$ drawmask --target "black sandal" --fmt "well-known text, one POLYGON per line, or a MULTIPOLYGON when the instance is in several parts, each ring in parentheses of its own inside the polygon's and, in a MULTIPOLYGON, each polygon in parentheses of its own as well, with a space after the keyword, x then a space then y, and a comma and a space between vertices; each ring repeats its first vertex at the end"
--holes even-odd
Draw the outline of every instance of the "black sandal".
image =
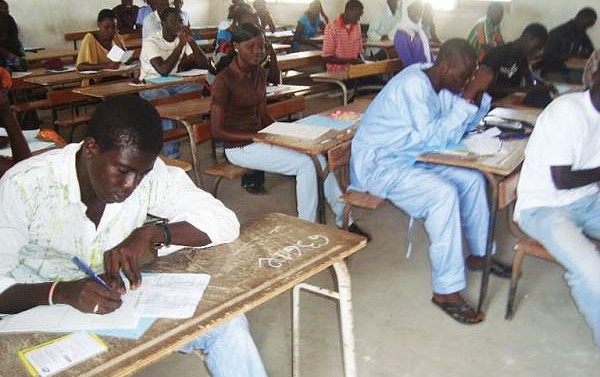
POLYGON ((483 314, 476 313, 475 309, 465 302, 459 303, 452 303, 448 302, 444 303, 437 302, 433 297, 431 300, 433 304, 437 306, 441 309, 447 314, 460 323, 470 325, 479 323, 483 321, 483 314))

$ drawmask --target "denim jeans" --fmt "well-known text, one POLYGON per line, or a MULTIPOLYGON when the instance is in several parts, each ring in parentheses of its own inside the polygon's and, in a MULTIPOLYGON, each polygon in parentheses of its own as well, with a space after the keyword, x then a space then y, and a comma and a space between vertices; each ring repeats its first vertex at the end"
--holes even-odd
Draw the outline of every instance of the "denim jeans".
MULTIPOLYGON (((318 195, 317 188, 317 171, 311 158, 306 154, 289 149, 261 143, 254 143, 240 148, 229 148, 225 150, 226 156, 233 164, 248 168, 287 175, 292 175, 296 177, 296 194, 298 217, 305 220, 314 222, 317 218, 318 195)), ((336 225, 341 226, 344 205, 338 199, 341 195, 341 191, 334 174, 329 174, 324 182, 324 191, 325 197, 336 217, 336 225)), ((327 161, 320 155, 319 160, 323 167, 327 161)))
POLYGON ((519 225, 523 230, 542 244, 566 270, 565 277, 571 290, 571 294, 578 308, 593 331, 595 343, 600 347, 600 252, 594 243, 588 239, 586 235, 600 240, 600 194, 594 194, 578 200, 570 205, 559 207, 540 207, 522 210, 520 214, 519 225))
MULTIPOLYGON (((150 101, 179 94, 188 93, 188 92, 197 91, 201 92, 203 88, 201 84, 195 83, 185 83, 177 85, 154 89, 146 90, 139 93, 140 97, 146 100, 150 101)), ((164 145, 163 150, 164 155, 171 158, 178 158, 180 155, 180 147, 179 142, 173 142, 164 145)), ((167 119, 162 119, 162 127, 164 131, 176 128, 175 122, 167 119)))
POLYGON ((202 350, 206 357, 207 366, 213 377, 262 377, 267 375, 260 356, 249 331, 247 319, 244 315, 240 315, 221 325, 205 335, 183 346, 179 351, 184 353, 188 353, 198 349, 202 350))

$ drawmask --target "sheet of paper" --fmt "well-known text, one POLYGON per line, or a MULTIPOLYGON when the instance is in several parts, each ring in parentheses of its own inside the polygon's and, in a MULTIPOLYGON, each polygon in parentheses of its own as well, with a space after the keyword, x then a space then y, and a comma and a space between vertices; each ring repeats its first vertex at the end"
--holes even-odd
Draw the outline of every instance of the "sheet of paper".
POLYGON ((258 132, 263 133, 269 133, 284 136, 293 137, 311 140, 315 140, 330 130, 327 128, 321 126, 298 123, 275 122, 258 132))
POLYGON ((98 354, 102 353, 108 348, 104 342, 94 335, 83 332, 71 334, 52 341, 20 351, 19 356, 30 372, 35 372, 43 377, 53 375, 98 354))
POLYGON ((102 336, 109 336, 113 337, 131 339, 136 340, 142 337, 144 334, 151 326, 156 320, 155 318, 149 318, 145 317, 140 319, 136 328, 130 329, 97 329, 93 330, 95 334, 102 336))
POLYGON ((210 275, 204 274, 168 273, 144 275, 142 286, 137 290, 128 292, 123 298, 123 302, 132 302, 135 310, 143 314, 144 317, 157 318, 187 318, 192 317, 195 312, 197 306, 201 299, 210 279, 210 275))
MULTIPOLYGON (((38 140, 36 138, 39 130, 23 130, 23 133, 31 151, 32 152, 38 151, 47 148, 52 148, 55 144, 51 142, 47 142, 38 140)), ((9 145, 8 147, 0 149, 0 156, 11 158, 12 156, 12 151, 9 145)), ((0 136, 7 136, 6 131, 4 128, 0 128, 0 136)))
POLYGON ((107 56, 111 61, 116 62, 120 62, 124 63, 128 61, 132 56, 134 51, 132 50, 124 50, 118 46, 114 44, 112 48, 111 48, 107 54, 107 56))
POLYGON ((492 155, 499 152, 502 146, 502 141, 497 137, 501 132, 500 130, 494 127, 489 129, 482 133, 471 135, 463 139, 463 143, 466 145, 470 152, 479 155, 492 155))
POLYGON ((178 72, 174 73, 174 76, 183 77, 190 77, 208 74, 208 70, 204 69, 190 69, 190 70, 178 72))
POLYGON ((541 112, 541 110, 532 110, 516 109, 501 107, 496 107, 486 115, 500 118, 513 120, 524 121, 529 123, 535 125, 537 118, 541 112))
POLYGON ((313 126, 317 126, 326 128, 330 129, 343 130, 347 129, 353 126, 357 122, 354 120, 345 120, 335 119, 331 117, 316 114, 301 119, 296 122, 313 126))

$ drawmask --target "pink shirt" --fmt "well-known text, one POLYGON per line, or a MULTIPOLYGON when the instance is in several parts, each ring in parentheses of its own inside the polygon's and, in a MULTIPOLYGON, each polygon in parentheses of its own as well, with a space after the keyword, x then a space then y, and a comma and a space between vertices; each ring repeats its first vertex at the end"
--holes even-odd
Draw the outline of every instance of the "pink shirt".
MULTIPOLYGON (((325 27, 322 51, 322 57, 328 57, 333 56, 341 58, 356 58, 364 52, 363 46, 361 29, 360 24, 355 24, 345 25, 342 14, 339 18, 325 27)), ((338 64, 327 64, 327 70, 332 71, 345 70, 349 64, 342 65, 338 64)))

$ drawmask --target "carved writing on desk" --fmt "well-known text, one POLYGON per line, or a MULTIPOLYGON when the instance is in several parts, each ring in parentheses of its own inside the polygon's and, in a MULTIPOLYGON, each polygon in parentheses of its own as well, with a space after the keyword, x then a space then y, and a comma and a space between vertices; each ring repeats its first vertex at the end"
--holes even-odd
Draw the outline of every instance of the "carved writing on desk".
MULTIPOLYGON (((280 249, 268 257, 263 257, 258 259, 258 266, 263 267, 280 268, 287 261, 293 261, 301 258, 303 254, 320 248, 325 245, 329 244, 329 237, 317 234, 308 236, 305 240, 299 240, 291 244, 278 248, 280 249)), ((275 235, 287 227, 279 225, 272 229, 269 233, 271 235, 275 235)), ((268 240, 268 238, 274 236, 267 236, 262 239, 264 240, 268 240)))

